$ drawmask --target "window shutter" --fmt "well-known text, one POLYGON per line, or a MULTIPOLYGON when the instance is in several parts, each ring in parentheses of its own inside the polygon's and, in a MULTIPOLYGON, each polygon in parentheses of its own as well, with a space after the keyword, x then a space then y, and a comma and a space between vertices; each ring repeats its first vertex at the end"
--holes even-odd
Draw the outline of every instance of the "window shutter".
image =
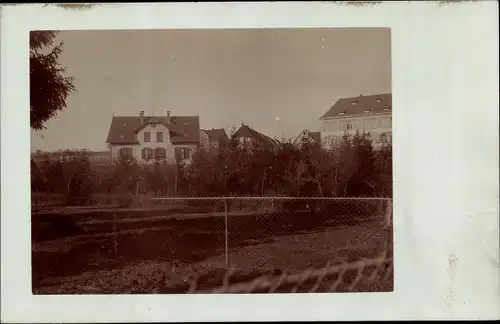
POLYGON ((177 147, 176 146, 174 150, 175 154, 175 159, 178 161, 182 160, 181 159, 181 152, 182 148, 177 147))

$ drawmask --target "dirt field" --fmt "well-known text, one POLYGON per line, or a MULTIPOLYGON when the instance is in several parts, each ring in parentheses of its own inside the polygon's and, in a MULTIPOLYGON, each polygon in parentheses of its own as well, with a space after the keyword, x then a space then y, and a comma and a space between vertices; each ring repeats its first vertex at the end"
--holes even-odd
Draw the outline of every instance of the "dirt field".
MULTIPOLYGON (((32 247, 33 293, 181 293, 186 292, 195 276, 201 290, 220 284, 226 272, 225 261, 225 226, 223 214, 193 214, 189 215, 158 211, 153 212, 123 211, 116 213, 105 212, 33 215, 32 222, 33 243, 32 247)), ((310 267, 321 268, 328 262, 332 263, 357 260, 363 257, 374 257, 382 252, 387 233, 383 232, 380 219, 369 219, 356 224, 346 224, 345 217, 295 212, 291 213, 269 213, 231 213, 228 218, 229 266, 236 269, 232 280, 243 281, 266 274, 297 273, 310 267)), ((390 280, 373 287, 365 287, 369 291, 392 291, 392 275, 390 280)))

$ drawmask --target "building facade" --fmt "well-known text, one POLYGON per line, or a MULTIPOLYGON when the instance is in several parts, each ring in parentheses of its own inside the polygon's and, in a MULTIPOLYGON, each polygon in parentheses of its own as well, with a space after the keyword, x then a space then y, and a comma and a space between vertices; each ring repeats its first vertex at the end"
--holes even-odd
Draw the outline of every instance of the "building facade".
POLYGON ((312 132, 307 129, 306 129, 300 133, 295 139, 293 142, 295 144, 301 146, 305 143, 314 144, 321 144, 321 132, 312 132))
POLYGON ((178 163, 182 162, 189 163, 193 153, 199 145, 200 139, 199 116, 171 116, 168 110, 166 116, 145 116, 142 110, 138 116, 114 116, 111 123, 106 143, 109 145, 111 159, 115 161, 121 157, 126 156, 134 157, 137 161, 145 163, 156 161, 165 161, 169 163, 178 163))
POLYGON ((204 129, 200 130, 200 147, 206 151, 213 152, 217 152, 221 148, 225 147, 229 143, 229 139, 225 130, 223 129, 217 129, 211 128, 213 129, 204 129))
POLYGON ((330 146, 340 140, 346 134, 353 134, 357 131, 361 133, 366 132, 370 134, 375 148, 379 148, 386 143, 392 143, 392 94, 380 94, 376 95, 363 96, 339 99, 320 119, 322 123, 321 130, 321 140, 323 145, 330 146))
POLYGON ((259 132, 247 125, 242 124, 240 128, 231 136, 238 140, 241 145, 246 145, 250 147, 254 146, 269 149, 273 149, 277 148, 279 144, 278 141, 264 134, 259 132))

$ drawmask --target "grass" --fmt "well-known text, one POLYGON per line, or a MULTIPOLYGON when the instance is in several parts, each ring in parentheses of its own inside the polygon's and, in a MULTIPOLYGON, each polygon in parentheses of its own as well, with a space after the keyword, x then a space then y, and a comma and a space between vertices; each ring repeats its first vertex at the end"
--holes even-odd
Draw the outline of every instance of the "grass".
MULTIPOLYGON (((222 217, 187 218, 186 219, 159 216, 146 219, 123 217, 117 225, 116 237, 112 230, 112 220, 98 220, 94 217, 78 219, 75 224, 83 232, 65 237, 38 240, 33 242, 33 292, 38 294, 105 293, 185 293, 195 277, 199 289, 208 289, 221 283, 226 272, 224 246, 224 223, 222 217), (114 253, 114 237, 117 241, 117 254, 114 253)), ((320 268, 329 262, 353 261, 365 257, 374 257, 381 252, 386 238, 378 220, 368 221, 361 224, 347 226, 328 219, 311 220, 304 215, 285 216, 267 215, 245 215, 229 221, 229 263, 235 270, 232 281, 247 281, 263 275, 300 272, 310 267, 320 268)), ((392 291, 392 276, 388 281, 357 287, 365 291, 392 291)))

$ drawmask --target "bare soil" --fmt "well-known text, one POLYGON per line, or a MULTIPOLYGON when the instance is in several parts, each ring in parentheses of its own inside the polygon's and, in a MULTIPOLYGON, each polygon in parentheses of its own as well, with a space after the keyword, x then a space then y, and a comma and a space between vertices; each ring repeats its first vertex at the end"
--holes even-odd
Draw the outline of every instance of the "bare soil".
MULTIPOLYGON (((195 277, 199 290, 208 289, 221 283, 227 270, 226 266, 224 214, 216 213, 182 215, 173 211, 136 211, 109 211, 34 214, 32 218, 32 252, 33 292, 37 294, 92 293, 186 293, 195 277)), ((278 275, 284 272, 297 273, 311 267, 320 268, 326 264, 375 257, 383 251, 387 235, 382 229, 382 217, 356 221, 341 215, 312 214, 300 212, 288 213, 267 212, 263 213, 233 213, 228 216, 228 228, 229 266, 235 270, 231 280, 236 282, 247 281, 263 275, 278 275)), ((388 279, 375 281, 362 287, 363 291, 392 291, 392 274, 388 279)), ((328 282, 336 278, 324 279, 328 287, 328 282)))

